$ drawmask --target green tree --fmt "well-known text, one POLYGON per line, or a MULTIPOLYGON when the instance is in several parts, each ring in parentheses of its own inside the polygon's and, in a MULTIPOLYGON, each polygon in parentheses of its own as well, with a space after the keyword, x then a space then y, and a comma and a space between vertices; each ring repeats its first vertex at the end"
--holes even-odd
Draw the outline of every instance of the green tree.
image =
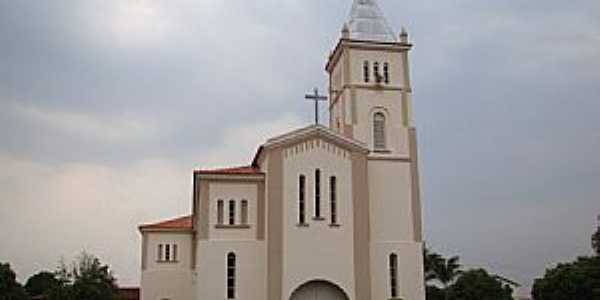
POLYGON ((90 254, 83 252, 69 269, 63 262, 56 273, 59 284, 56 288, 52 290, 49 296, 49 300, 77 300, 81 299, 92 300, 117 300, 118 292, 116 281, 107 265, 103 265, 98 258, 90 254))
MULTIPOLYGON (((592 246, 596 253, 596 255, 600 256, 600 223, 596 231, 592 236, 592 246)), ((598 218, 599 218, 600 221, 600 215, 598 218)))
POLYGON ((430 282, 436 279, 436 276, 434 266, 441 263, 443 259, 441 255, 437 253, 433 252, 426 247, 423 248, 424 265, 424 269, 425 283, 430 282))
POLYGON ((41 271, 28 279, 25 285, 25 289, 30 296, 35 297, 33 296, 47 295, 60 284, 54 273, 46 271, 41 271))
POLYGON ((15 272, 13 271, 8 263, 0 263, 0 300, 27 300, 28 298, 26 293, 24 289, 21 284, 17 282, 15 272))
POLYGON ((449 299, 449 289, 450 285, 454 282, 457 276, 461 273, 459 261, 459 256, 455 256, 448 259, 441 258, 434 263, 433 267, 433 271, 435 275, 435 279, 443 286, 444 293, 445 295, 444 299, 447 300, 449 299))
POLYGON ((535 300, 561 300, 584 299, 600 299, 600 255, 593 257, 580 257, 575 262, 558 264, 555 268, 547 269, 544 278, 536 279, 533 286, 532 294, 535 300))
POLYGON ((512 289, 509 285, 504 283, 498 276, 491 275, 483 269, 475 269, 462 272, 453 285, 449 289, 449 293, 450 299, 463 300, 512 300, 512 289))

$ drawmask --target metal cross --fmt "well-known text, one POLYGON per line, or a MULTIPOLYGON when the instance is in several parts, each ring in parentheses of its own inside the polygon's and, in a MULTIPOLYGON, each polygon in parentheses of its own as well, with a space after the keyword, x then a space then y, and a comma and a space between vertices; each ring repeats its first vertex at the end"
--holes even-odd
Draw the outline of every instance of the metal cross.
POLYGON ((314 101, 315 105, 315 124, 319 124, 319 109, 318 102, 320 101, 324 101, 328 100, 328 97, 319 95, 318 89, 316 88, 314 88, 314 94, 309 94, 305 95, 305 99, 308 100, 314 101))

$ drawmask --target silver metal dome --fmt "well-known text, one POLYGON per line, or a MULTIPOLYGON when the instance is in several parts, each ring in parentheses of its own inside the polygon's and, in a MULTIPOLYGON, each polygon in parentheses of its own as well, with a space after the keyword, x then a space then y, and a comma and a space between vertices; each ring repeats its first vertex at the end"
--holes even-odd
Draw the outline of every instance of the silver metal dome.
POLYGON ((397 42, 397 39, 394 33, 389 26, 381 10, 375 1, 376 0, 354 0, 354 1, 350 15, 350 19, 347 24, 350 32, 350 38, 354 39, 385 42, 397 42))

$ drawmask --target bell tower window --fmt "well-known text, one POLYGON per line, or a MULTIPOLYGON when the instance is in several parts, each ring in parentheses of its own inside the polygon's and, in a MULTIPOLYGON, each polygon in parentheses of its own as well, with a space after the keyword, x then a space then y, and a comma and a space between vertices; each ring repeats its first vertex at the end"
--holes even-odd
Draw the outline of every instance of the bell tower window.
POLYGON ((386 150, 386 139, 385 134, 386 132, 385 128, 386 124, 386 120, 385 116, 382 112, 378 112, 374 114, 373 121, 373 143, 376 150, 386 150))
POLYGON ((363 66, 363 74, 365 84, 370 82, 370 66, 369 61, 364 61, 363 66))
POLYGON ((376 84, 377 83, 381 83, 382 81, 382 76, 380 74, 379 62, 374 62, 373 66, 373 70, 376 84))
POLYGON ((389 68, 389 63, 385 62, 383 68, 383 75, 384 81, 387 85, 388 84, 390 83, 389 68))

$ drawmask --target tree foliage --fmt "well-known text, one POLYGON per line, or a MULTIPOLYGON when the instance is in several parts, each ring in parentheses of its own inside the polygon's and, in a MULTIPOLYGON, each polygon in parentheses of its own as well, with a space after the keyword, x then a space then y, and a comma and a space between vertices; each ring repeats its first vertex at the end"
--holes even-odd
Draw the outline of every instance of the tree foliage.
POLYGON ((575 262, 558 264, 555 268, 547 269, 544 277, 535 280, 533 287, 532 293, 535 300, 560 300, 583 299, 600 299, 600 255, 593 257, 580 257, 575 262))
POLYGON ((454 256, 450 258, 446 258, 425 248, 424 253, 424 264, 426 287, 426 300, 468 300, 472 299, 481 300, 512 300, 512 289, 509 285, 516 285, 512 281, 496 275, 492 275, 481 269, 462 271, 458 256, 454 256))
POLYGON ((77 300, 81 299, 92 300, 112 300, 117 299, 118 291, 115 278, 112 275, 108 266, 101 263, 99 259, 94 256, 84 252, 69 268, 63 262, 56 273, 56 277, 59 283, 49 294, 49 300, 77 300))
POLYGON ((475 269, 463 272, 462 272, 454 284, 450 287, 449 294, 449 299, 472 300, 512 300, 512 289, 508 284, 504 284, 497 276, 491 275, 486 271, 482 269, 475 269))
POLYGON ((592 248, 595 250, 596 254, 596 255, 600 256, 600 227, 599 225, 596 231, 592 236, 592 248))
POLYGON ((35 297, 33 296, 48 295, 53 289, 57 288, 60 283, 56 277, 54 273, 46 271, 41 271, 28 279, 25 285, 25 289, 30 297, 35 297))
POLYGON ((28 297, 24 289, 21 284, 17 282, 15 272, 11 268, 9 264, 0 263, 0 300, 27 300, 28 297))

